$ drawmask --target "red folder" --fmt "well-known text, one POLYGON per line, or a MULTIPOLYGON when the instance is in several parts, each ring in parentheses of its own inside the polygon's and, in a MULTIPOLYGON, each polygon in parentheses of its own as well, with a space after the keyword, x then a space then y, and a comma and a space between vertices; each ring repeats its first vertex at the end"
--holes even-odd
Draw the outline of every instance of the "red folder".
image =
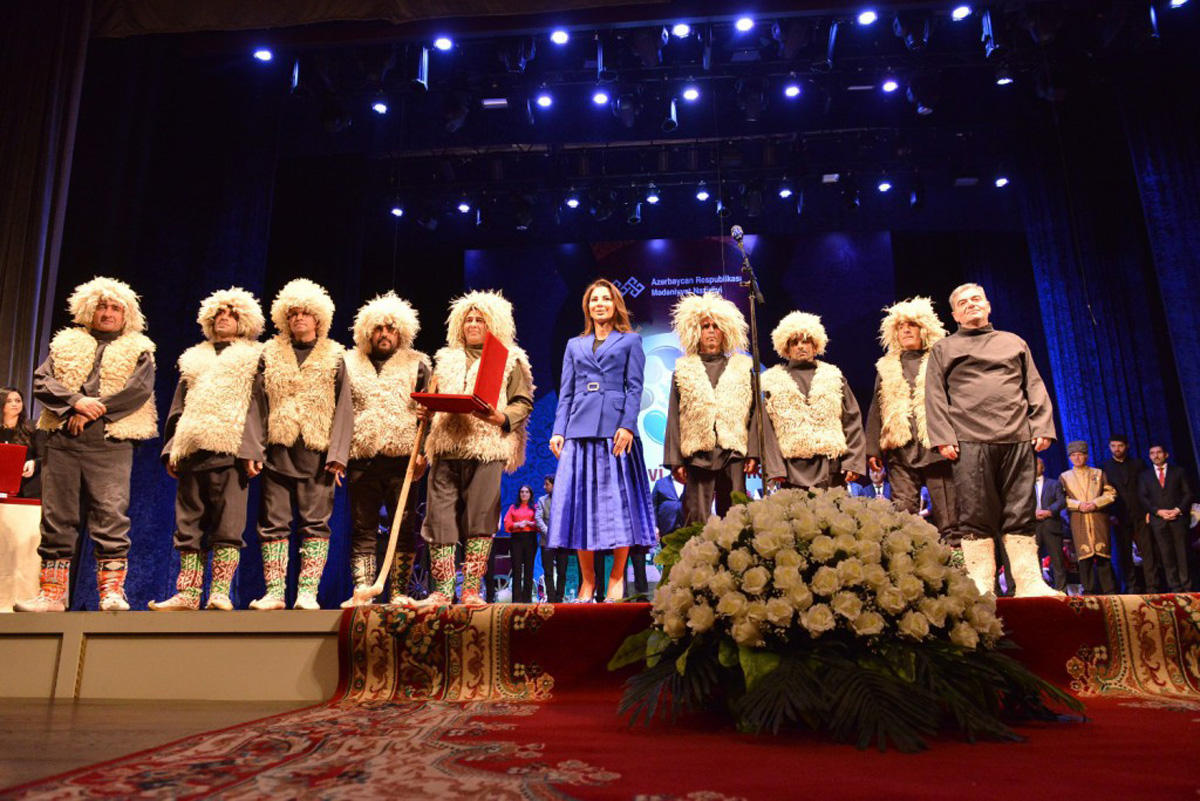
POLYGON ((479 368, 472 394, 450 394, 419 392, 412 393, 411 397, 419 403, 433 411, 459 413, 485 412, 490 407, 494 408, 498 402, 508 351, 506 347, 489 332, 482 350, 479 368))
POLYGON ((15 495, 19 492, 26 458, 26 446, 14 444, 0 444, 0 496, 15 495))

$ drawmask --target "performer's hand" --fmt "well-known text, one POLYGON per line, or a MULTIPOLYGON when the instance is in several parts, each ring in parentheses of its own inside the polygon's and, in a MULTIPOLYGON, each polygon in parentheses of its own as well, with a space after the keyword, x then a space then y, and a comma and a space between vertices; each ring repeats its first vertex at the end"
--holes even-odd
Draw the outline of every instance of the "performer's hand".
POLYGON ((955 445, 940 445, 935 448, 942 457, 950 461, 956 461, 959 456, 959 448, 955 445))
POLYGON ((423 454, 418 454, 413 457, 413 481, 419 481, 424 475, 428 468, 428 458, 423 454))
POLYGON ((176 468, 169 459, 165 463, 165 469, 169 476, 173 479, 178 479, 178 476, 176 468))
POLYGON ((759 472, 759 464, 758 460, 752 457, 748 457, 744 462, 743 471, 745 475, 757 475, 759 472))
POLYGON ((674 480, 682 484, 686 483, 687 473, 685 466, 680 465, 672 469, 671 473, 674 480))
POLYGON ((1043 509, 1036 512, 1036 516, 1038 520, 1042 520, 1050 518, 1052 513, 1048 510, 1043 509))
POLYGON ((75 403, 73 407, 76 412, 90 421, 96 420, 106 413, 106 407, 98 398, 84 397, 75 403))
POLYGON ((1096 508, 1095 504, 1092 502, 1085 501, 1080 503, 1079 508, 1080 512, 1090 512, 1095 510, 1096 508))
POLYGON ((90 420, 84 415, 76 413, 72 415, 68 420, 67 427, 69 433, 73 436, 77 436, 81 434, 90 420))
POLYGON ((851 483, 855 482, 860 478, 860 474, 850 470, 843 471, 846 483, 851 483))
POLYGON ((633 440, 633 433, 627 429, 623 428, 618 428, 613 438, 613 448, 612 452, 614 456, 621 456, 628 450, 633 440))
POLYGON ((499 412, 492 406, 488 404, 485 410, 472 412, 474 417, 485 422, 498 427, 503 425, 506 420, 504 414, 499 412))
POLYGON ((1172 512, 1175 510, 1160 509, 1155 512, 1155 515, 1165 520, 1172 520, 1172 512))
POLYGON ((29 478, 33 476, 36 464, 34 460, 28 460, 23 464, 22 477, 29 478))
POLYGON ((416 404, 416 414, 418 421, 428 422, 432 420, 434 414, 433 410, 421 404, 416 404))
POLYGON ((868 467, 872 470, 879 471, 883 470, 883 463, 880 457, 872 455, 873 456, 868 456, 867 463, 868 461, 868 467))
POLYGON ((549 442, 549 447, 555 457, 559 458, 561 454, 565 441, 564 437, 560 435, 553 435, 549 442))
POLYGON ((1037 437, 1032 440, 1033 447, 1036 452, 1040 452, 1044 451, 1050 447, 1051 441, 1049 438, 1043 437, 1037 437))
POLYGON ((257 476, 262 472, 263 466, 263 462, 249 459, 242 459, 241 462, 248 478, 253 478, 257 476))
POLYGON ((325 466, 326 471, 334 475, 335 485, 340 487, 342 484, 342 479, 345 473, 345 465, 338 462, 330 462, 325 466))

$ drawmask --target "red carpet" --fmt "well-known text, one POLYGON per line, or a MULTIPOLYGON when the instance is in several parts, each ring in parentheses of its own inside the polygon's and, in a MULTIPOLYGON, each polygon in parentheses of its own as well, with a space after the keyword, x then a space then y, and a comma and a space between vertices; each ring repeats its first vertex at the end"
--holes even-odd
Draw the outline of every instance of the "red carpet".
POLYGON ((485 798, 684 799, 719 801, 730 798, 899 799, 1196 799, 1200 793, 1200 761, 1194 755, 1200 729, 1200 596, 1002 601, 1000 611, 1022 649, 1017 656, 1047 678, 1071 687, 1088 703, 1088 721, 1022 726, 1026 743, 1004 744, 941 740, 923 754, 863 752, 801 736, 774 738, 740 735, 711 718, 628 729, 615 715, 621 680, 603 668, 620 639, 645 625, 645 605, 462 608, 423 613, 383 607, 347 615, 344 625, 341 696, 327 704, 179 742, 7 791, 4 798, 364 798, 459 798, 481 792, 485 798))

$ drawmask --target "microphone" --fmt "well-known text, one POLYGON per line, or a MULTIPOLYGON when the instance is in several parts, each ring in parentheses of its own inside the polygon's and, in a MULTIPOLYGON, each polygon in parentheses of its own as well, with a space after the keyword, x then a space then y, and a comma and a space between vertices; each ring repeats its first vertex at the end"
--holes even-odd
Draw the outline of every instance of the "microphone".
POLYGON ((734 240, 740 244, 742 241, 744 233, 742 227, 739 225, 733 225, 731 231, 731 235, 734 240))

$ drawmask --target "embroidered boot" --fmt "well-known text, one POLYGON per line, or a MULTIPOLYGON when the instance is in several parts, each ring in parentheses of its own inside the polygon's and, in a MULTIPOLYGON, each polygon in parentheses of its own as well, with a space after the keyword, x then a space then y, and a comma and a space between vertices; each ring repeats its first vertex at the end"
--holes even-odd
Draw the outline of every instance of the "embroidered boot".
POLYGON ((180 570, 177 580, 177 592, 165 601, 150 601, 148 605, 152 611, 175 611, 198 610, 203 580, 203 558, 199 552, 191 551, 180 552, 180 570))
POLYGON ((292 609, 309 610, 319 610, 320 606, 316 596, 320 580, 327 560, 329 548, 329 540, 324 538, 310 537, 304 539, 301 545, 301 565, 298 581, 298 594, 292 609))
POLYGON ((461 603, 471 605, 482 605, 486 603, 481 594, 481 582, 487 572, 489 556, 492 544, 492 537, 471 537, 467 539, 465 550, 465 558, 463 570, 464 576, 461 603))
POLYGON ((453 603, 455 579, 455 545, 430 545, 430 566, 431 580, 433 585, 428 596, 419 603, 422 605, 445 605, 453 603))
POLYGON ((14 610, 21 612, 64 612, 66 608, 66 597, 69 585, 70 559, 42 560, 40 575, 40 587, 38 595, 29 600, 16 602, 14 610))
POLYGON ((376 561, 374 553, 352 555, 351 560, 351 565, 355 594, 339 605, 342 609, 371 604, 371 600, 361 601, 355 600, 358 592, 373 585, 376 577, 376 561))
POLYGON ((408 553, 396 552, 394 556, 390 574, 390 586, 389 603, 393 605, 412 603, 412 599, 408 594, 408 589, 415 557, 414 553, 408 553))
POLYGON ((1046 584, 1042 575, 1035 536, 1022 534, 1004 534, 1004 542, 1012 567, 1012 576, 1015 589, 1014 597, 1063 597, 1065 593, 1055 590, 1046 584))
POLYGON ((124 558, 118 559, 102 559, 97 561, 97 580, 99 592, 99 607, 101 611, 128 611, 130 607, 124 592, 124 587, 128 566, 128 560, 124 558))
POLYGON ((982 537, 978 539, 969 539, 964 537, 961 544, 964 564, 967 575, 973 580, 981 596, 994 591, 995 573, 995 541, 989 537, 982 537))
POLYGON ((288 550, 289 544, 287 539, 261 541, 264 577, 266 584, 266 593, 262 598, 252 601, 249 605, 252 610, 278 610, 286 608, 284 596, 288 561, 288 550))
POLYGON ((215 547, 212 557, 212 578, 209 597, 205 608, 226 611, 234 610, 230 595, 232 581, 238 567, 240 552, 239 548, 227 545, 215 547))

